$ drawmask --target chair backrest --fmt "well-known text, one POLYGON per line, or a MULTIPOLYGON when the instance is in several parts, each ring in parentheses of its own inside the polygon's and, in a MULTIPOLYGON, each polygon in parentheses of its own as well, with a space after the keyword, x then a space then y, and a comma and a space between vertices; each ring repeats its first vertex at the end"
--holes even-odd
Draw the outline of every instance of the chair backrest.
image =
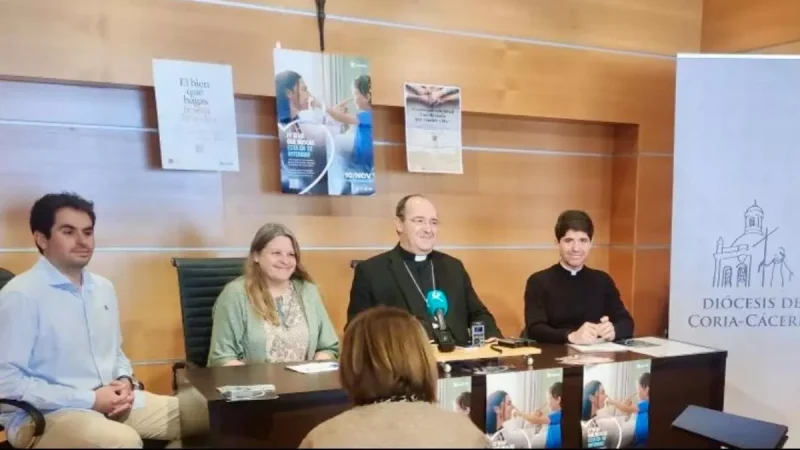
POLYGON ((15 277, 15 274, 10 271, 6 269, 0 268, 0 289, 2 289, 9 281, 15 277))
POLYGON ((173 258, 173 265, 177 270, 184 338, 184 344, 187 361, 201 367, 206 367, 209 350, 212 326, 212 314, 214 303, 226 284, 238 277, 242 274, 245 258, 173 258))

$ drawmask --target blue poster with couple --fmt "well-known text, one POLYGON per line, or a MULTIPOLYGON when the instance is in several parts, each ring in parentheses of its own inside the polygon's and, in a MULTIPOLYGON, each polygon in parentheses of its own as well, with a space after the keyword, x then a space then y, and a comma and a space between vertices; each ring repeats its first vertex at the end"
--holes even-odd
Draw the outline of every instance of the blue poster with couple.
POLYGON ((305 195, 375 195, 375 183, 372 96, 372 80, 368 61, 364 58, 275 48, 274 53, 276 112, 282 193, 305 195))
POLYGON ((581 407, 581 424, 583 433, 583 448, 643 448, 647 446, 649 434, 649 416, 651 359, 601 364, 584 367, 584 383, 581 407))

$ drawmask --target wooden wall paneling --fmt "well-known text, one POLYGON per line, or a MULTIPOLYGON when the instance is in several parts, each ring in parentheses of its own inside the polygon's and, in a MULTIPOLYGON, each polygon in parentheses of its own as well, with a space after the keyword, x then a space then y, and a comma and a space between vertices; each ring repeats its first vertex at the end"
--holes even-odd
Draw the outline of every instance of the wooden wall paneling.
MULTIPOLYGON (((397 106, 402 104, 402 83, 408 80, 455 84, 470 92, 463 104, 465 111, 587 121, 642 124, 640 147, 653 151, 668 151, 671 146, 671 112, 674 94, 674 60, 450 35, 356 23, 331 21, 326 27, 329 52, 358 53, 372 60, 375 104, 397 106), (420 54, 440 56, 420 60, 420 54)), ((100 0, 76 0, 70 3, 41 1, 1 3, 0 25, 17 44, 0 49, 0 75, 146 86, 152 85, 151 59, 159 57, 229 63, 233 65, 236 90, 239 94, 273 95, 271 51, 279 39, 284 48, 317 50, 316 25, 313 17, 255 11, 223 5, 155 0, 117 0, 111 4, 100 0), (54 28, 53 34, 42 34, 33 30, 54 28)))
POLYGON ((166 363, 164 364, 138 364, 133 367, 135 376, 144 384, 147 391, 152 393, 164 395, 173 395, 172 382, 173 382, 172 367, 172 363, 166 363))
POLYGON ((0 255, 0 267, 10 271, 16 275, 20 274, 32 266, 37 261, 38 253, 34 252, 2 252, 0 255))
POLYGON ((634 245, 636 241, 636 226, 635 222, 637 210, 638 168, 638 158, 634 155, 620 155, 614 157, 612 163, 610 219, 610 241, 615 245, 634 245))
MULTIPOLYGON (((616 140, 614 127, 606 123, 600 123, 542 119, 531 117, 476 113, 467 113, 462 116, 463 140, 466 146, 500 149, 516 149, 558 151, 611 154, 616 140)), ((390 108, 398 114, 397 119, 391 122, 401 126, 405 123, 402 117, 403 108, 390 108)), ((405 143, 404 128, 401 127, 397 142, 405 143)))
MULTIPOLYGON (((148 87, 126 88, 107 86, 78 85, 4 80, 0 79, 0 120, 53 124, 116 127, 136 129, 157 129, 154 90, 148 87)), ((617 128, 608 124, 465 112, 462 117, 463 141, 467 147, 526 150, 535 149, 543 150, 611 154, 614 150, 617 128)), ((274 97, 240 96, 236 97, 237 132, 242 135, 273 136, 277 135, 274 97)), ((402 107, 380 107, 375 108, 375 140, 400 144, 405 143, 404 111, 402 107)))
MULTIPOLYGON (((483 0, 384 0, 379 8, 373 8, 369 0, 340 0, 326 5, 329 20, 336 20, 335 15, 444 30, 487 34, 612 49, 671 55, 684 51, 695 51, 699 49, 702 0, 663 0, 648 2, 629 0, 594 1, 590 0, 501 0, 492 3, 490 8, 483 0)), ((238 0, 243 3, 315 12, 314 3, 304 0, 238 0)))
POLYGON ((638 176, 636 222, 636 244, 640 246, 667 245, 671 242, 671 222, 673 182, 673 158, 669 156, 660 156, 640 155, 638 159, 638 176))
POLYGON ((749 53, 762 54, 772 54, 795 55, 800 53, 800 40, 788 43, 769 47, 765 48, 761 48, 749 53))
POLYGON ((702 51, 710 53, 728 53, 754 50, 793 42, 800 41, 800 2, 793 0, 704 0, 702 24, 702 51))
MULTIPOLYGON (((282 221, 296 230, 304 245, 390 245, 395 241, 391 219, 395 202, 411 188, 430 195, 439 206, 443 221, 450 224, 442 229, 443 244, 509 245, 552 241, 552 223, 560 211, 567 208, 587 209, 598 223, 598 243, 608 243, 611 158, 603 155, 593 156, 477 151, 465 151, 465 176, 444 176, 406 173, 402 146, 380 146, 377 154, 379 196, 359 199, 278 195, 277 140, 240 138, 241 172, 225 174, 160 170, 157 134, 133 130, 56 127, 25 125, 0 125, 5 140, 0 152, 15 156, 0 169, 0 184, 9 183, 7 190, 16 194, 4 198, 3 230, 0 234, 0 247, 30 247, 27 213, 32 201, 47 190, 73 189, 96 201, 99 212, 98 246, 163 246, 190 247, 247 246, 255 230, 266 221, 282 221), (353 227, 365 228, 365 233, 352 234, 353 227), (574 178, 574 182, 564 184, 564 177, 574 178), (536 206, 520 208, 519 203, 536 206)), ((71 87, 72 95, 51 86, 36 95, 34 87, 24 83, 0 83, 0 91, 24 91, 42 109, 21 109, 24 120, 40 122, 47 120, 47 112, 75 97, 76 124, 87 125, 101 120, 113 127, 151 127, 148 122, 135 122, 152 115, 147 98, 128 90, 109 90, 107 97, 124 102, 140 112, 95 117, 102 104, 97 88, 71 87), (51 94, 55 100, 49 104, 41 98, 51 94)), ((507 145, 525 146, 523 126, 535 130, 527 135, 531 144, 552 144, 560 134, 567 135, 559 146, 590 153, 605 152, 613 146, 613 129, 606 125, 566 123, 517 119, 497 132, 477 120, 464 121, 469 138, 482 145, 500 134, 507 145)), ((257 123, 267 106, 255 106, 255 100, 239 100, 240 110, 263 112, 241 117, 242 123, 257 123)), ((7 103, 12 106, 25 104, 21 95, 7 103)))
POLYGON ((4 80, 0 78, 0 120, 11 121, 80 126, 115 127, 136 129, 157 127, 154 95, 153 90, 139 87, 97 86, 86 84, 67 84, 63 83, 13 80, 4 80))
POLYGON ((249 241, 253 232, 266 220, 278 220, 295 229, 308 245, 330 245, 333 241, 345 245, 389 245, 397 241, 391 221, 397 200, 411 190, 426 194, 437 206, 442 224, 440 231, 441 245, 456 244, 511 245, 552 241, 552 227, 556 217, 565 208, 580 208, 588 210, 598 222, 598 241, 608 243, 610 157, 576 157, 479 152, 464 152, 464 175, 456 177, 409 173, 405 171, 405 153, 400 146, 383 147, 376 155, 377 179, 377 195, 371 198, 355 199, 318 197, 301 203, 294 197, 275 194, 279 187, 279 170, 272 162, 278 159, 277 141, 241 141, 242 173, 223 175, 226 226, 229 245, 242 245, 249 241), (305 205, 313 201, 315 207, 306 209, 305 205), (566 176, 572 181, 564 183, 566 176))
POLYGON ((32 246, 28 224, 29 210, 34 200, 46 192, 66 190, 75 191, 94 201, 99 213, 97 238, 102 246, 183 246, 187 247, 220 246, 224 241, 223 204, 219 173, 166 171, 160 169, 157 134, 114 130, 52 128, 22 125, 0 125, 2 135, 0 175, 0 224, 0 247, 27 247, 32 246))
MULTIPOLYGON (((634 315, 635 307, 634 287, 635 251, 632 247, 620 247, 612 246, 608 251, 608 271, 617 286, 623 302, 630 313, 634 315)), ((638 333, 638 326, 635 331, 638 333)))
POLYGON ((278 194, 277 141, 263 140, 240 140, 241 173, 219 174, 160 171, 148 158, 157 152, 157 138, 154 134, 88 129, 75 130, 4 125, 1 129, 6 143, 0 151, 7 155, 19 155, 0 169, 0 187, 15 195, 3 196, 1 246, 12 248, 32 246, 27 221, 30 206, 37 197, 49 191, 73 190, 94 201, 98 211, 98 246, 156 246, 189 247, 247 246, 255 230, 267 221, 283 221, 297 232, 304 245, 389 245, 395 241, 391 219, 395 202, 412 187, 428 195, 437 204, 444 224, 442 231, 442 244, 514 245, 552 241, 552 221, 565 208, 586 208, 598 222, 598 242, 608 243, 610 157, 579 157, 471 152, 465 154, 466 175, 446 178, 403 172, 404 158, 401 147, 386 147, 377 154, 379 196, 362 199, 311 197, 302 199, 278 194), (577 177, 565 187, 563 177, 577 177), (352 233, 357 227, 365 232, 352 233))
POLYGON ((648 335, 661 335, 667 327, 668 314, 670 254, 673 177, 673 160, 672 156, 637 155, 638 168, 637 172, 638 182, 636 203, 635 234, 636 249, 633 260, 633 275, 634 317, 637 323, 637 333, 648 335))
MULTIPOLYGON (((616 284, 623 302, 630 313, 634 315, 636 304, 634 294, 636 227, 638 176, 639 169, 637 156, 639 140, 639 127, 633 126, 617 126, 615 134, 614 158, 612 164, 610 213, 610 241, 612 246, 609 251, 609 273, 616 284)), ((637 323, 633 332, 638 335, 639 331, 637 323)))
POLYGON ((635 261, 634 297, 635 301, 633 311, 634 319, 636 323, 637 335, 653 335, 662 336, 667 327, 668 321, 668 314, 670 263, 670 250, 666 248, 654 248, 636 250, 635 261))

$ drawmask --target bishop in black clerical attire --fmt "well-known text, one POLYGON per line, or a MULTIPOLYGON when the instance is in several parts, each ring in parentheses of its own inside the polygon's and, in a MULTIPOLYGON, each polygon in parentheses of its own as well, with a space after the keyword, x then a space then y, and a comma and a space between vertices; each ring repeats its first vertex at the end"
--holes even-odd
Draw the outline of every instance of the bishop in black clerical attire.
POLYGON ((435 339, 434 320, 427 310, 426 295, 433 289, 444 292, 448 302, 448 311, 445 318, 448 331, 458 345, 468 345, 470 341, 469 330, 471 324, 476 321, 483 322, 486 338, 502 337, 494 318, 479 298, 461 261, 444 253, 433 250, 438 228, 438 217, 434 205, 421 195, 411 195, 403 198, 397 205, 395 223, 400 242, 395 248, 359 263, 355 268, 348 309, 348 323, 360 312, 377 305, 387 305, 406 309, 421 321, 431 339, 435 339))
POLYGON ((591 248, 594 227, 590 217, 584 211, 565 211, 558 219, 555 230, 560 252, 560 262, 530 276, 525 287, 525 333, 527 337, 543 343, 565 343, 588 344, 600 341, 613 341, 632 337, 634 326, 633 320, 620 298, 620 294, 610 275, 603 271, 586 267, 585 262, 591 248))

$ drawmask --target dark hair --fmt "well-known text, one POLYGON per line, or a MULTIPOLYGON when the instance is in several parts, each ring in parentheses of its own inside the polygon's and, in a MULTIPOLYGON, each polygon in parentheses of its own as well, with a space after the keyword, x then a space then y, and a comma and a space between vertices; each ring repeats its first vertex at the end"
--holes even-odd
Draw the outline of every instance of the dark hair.
POLYGON ((583 390, 582 405, 581 420, 586 421, 590 420, 592 418, 591 411, 592 404, 591 403, 591 397, 597 395, 598 391, 602 388, 602 384, 598 380, 593 380, 586 385, 583 390))
POLYGON ((407 203, 413 198, 417 197, 420 198, 426 198, 420 194, 410 194, 405 196, 399 200, 396 206, 395 212, 395 216, 400 219, 405 219, 405 215, 407 203))
POLYGON ((368 75, 361 75, 354 80, 354 86, 358 92, 366 98, 371 106, 372 105, 371 82, 371 77, 368 75))
POLYGON ((298 73, 290 70, 286 70, 279 73, 275 77, 275 84, 276 108, 277 118, 280 123, 286 124, 294 120, 291 114, 291 110, 289 98, 285 94, 285 90, 293 90, 298 86, 299 82, 302 78, 298 73))
POLYGON ((418 401, 432 403, 436 401, 436 389, 438 377, 435 359, 425 331, 419 321, 406 310, 380 305, 368 309, 358 314, 346 328, 342 342, 339 374, 342 385, 355 405, 364 405, 398 396, 412 396, 418 401))
POLYGON ((496 408, 500 408, 508 396, 507 392, 500 390, 494 392, 487 398, 486 413, 486 429, 488 433, 494 433, 498 431, 497 414, 494 409, 496 408))
MULTIPOLYGON (((32 207, 30 213, 30 229, 32 234, 38 232, 42 233, 46 238, 50 239, 52 229, 55 223, 57 212, 64 208, 71 208, 85 213, 89 215, 94 227, 96 219, 93 202, 87 200, 74 193, 64 192, 47 194, 37 200, 32 207)), ((37 244, 40 254, 44 251, 37 244)))
POLYGON ((566 234, 569 230, 581 232, 585 232, 588 236, 590 240, 593 238, 594 230, 594 226, 591 218, 586 212, 578 210, 568 210, 561 213, 558 218, 555 227, 555 236, 559 242, 566 234))
POLYGON ((646 372, 641 375, 641 376, 639 380, 639 383, 642 388, 649 388, 650 386, 650 372, 646 372))
POLYGON ((562 397, 563 387, 563 383, 561 382, 557 382, 552 385, 551 386, 549 390, 551 396, 555 399, 561 398, 562 397))
POLYGON ((465 410, 471 407, 471 391, 464 391, 456 398, 456 402, 459 408, 465 410))

